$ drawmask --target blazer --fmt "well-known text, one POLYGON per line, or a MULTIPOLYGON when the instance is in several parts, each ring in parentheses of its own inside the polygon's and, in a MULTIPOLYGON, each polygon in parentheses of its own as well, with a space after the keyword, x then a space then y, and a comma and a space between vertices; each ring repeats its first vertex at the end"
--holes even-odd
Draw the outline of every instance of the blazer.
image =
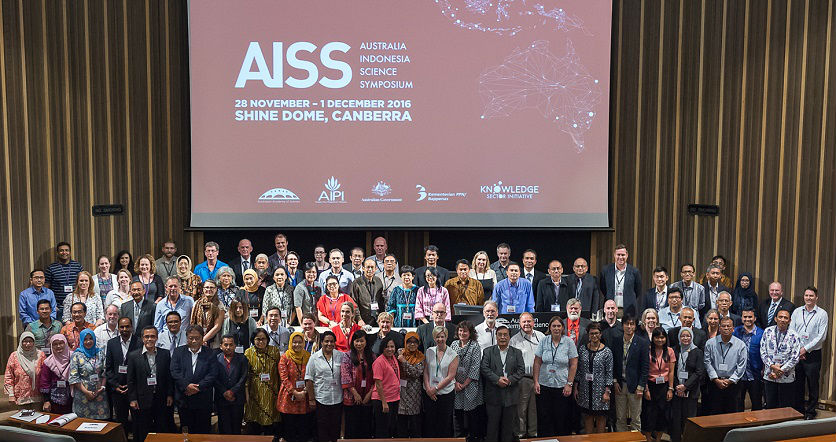
MULTIPOLYGON (((579 321, 577 345, 578 348, 583 345, 587 344, 587 327, 592 321, 584 317, 580 317, 579 321)), ((560 315, 564 318, 564 330, 568 333, 568 319, 564 315, 560 315)))
MULTIPOLYGON (((243 287, 243 272, 241 267, 242 261, 240 254, 236 253, 236 257, 230 261, 227 265, 231 268, 235 276, 235 282, 238 287, 243 287)), ((254 268, 255 260, 255 255, 251 253, 249 261, 250 265, 249 269, 250 268, 254 268)))
POLYGON ((642 336, 640 332, 634 334, 633 341, 626 356, 623 350, 623 330, 613 329, 609 329, 612 330, 611 337, 606 344, 613 353, 613 377, 619 382, 626 382, 628 393, 635 393, 638 386, 645 388, 649 373, 649 366, 650 344, 648 340, 642 336), (625 373, 623 367, 625 356, 627 359, 627 368, 625 373))
POLYGON ((569 292, 569 298, 575 297, 581 301, 582 309, 581 316, 590 319, 593 312, 597 312, 603 308, 603 302, 601 298, 596 277, 588 273, 580 279, 581 285, 580 293, 577 291, 579 279, 577 275, 573 273, 564 277, 567 283, 569 292))
POLYGON ((558 289, 558 296, 555 300, 554 282, 550 278, 540 282, 535 293, 535 312, 551 312, 551 306, 557 302, 560 306, 560 311, 565 313, 567 301, 570 299, 570 290, 565 278, 561 278, 558 289))
MULTIPOLYGON (((433 321, 419 326, 416 331, 421 340, 421 349, 425 352, 427 348, 432 347, 436 345, 432 336, 432 332, 435 326, 433 321)), ((446 321, 445 325, 448 335, 446 340, 447 346, 451 345, 453 341, 457 339, 457 327, 452 322, 446 321)))
MULTIPOLYGON (((550 280, 550 276, 547 272, 542 270, 535 267, 533 270, 534 272, 533 280, 531 281, 533 294, 534 292, 535 296, 540 282, 546 279, 550 280)), ((520 278, 525 278, 525 269, 523 268, 521 272, 520 278)))
POLYGON ((164 404, 167 397, 174 396, 173 384, 170 374, 170 354, 168 350, 157 347, 155 359, 157 386, 147 386, 147 379, 151 376, 151 371, 146 354, 142 353, 142 347, 129 353, 127 357, 128 372, 127 376, 128 396, 130 401, 136 400, 141 410, 147 410, 164 404))
MULTIPOLYGON (((639 270, 627 263, 623 285, 623 305, 625 313, 629 312, 638 317, 644 309, 643 301, 641 297, 643 290, 639 270)), ((602 269, 598 279, 599 289, 605 300, 615 300, 615 277, 616 273, 615 264, 609 264, 602 269)))
MULTIPOLYGON (((152 301, 144 299, 140 310, 139 319, 136 324, 133 325, 134 334, 141 333, 142 328, 148 325, 154 325, 154 317, 156 308, 156 304, 152 301)), ((120 307, 120 317, 129 317, 133 322, 134 316, 134 300, 124 302, 120 307)))
POLYGON ((231 404, 241 406, 245 403, 246 396, 244 390, 249 372, 249 363, 247 359, 243 354, 237 353, 233 353, 233 357, 231 361, 229 370, 227 371, 226 363, 223 352, 219 352, 215 357, 215 362, 217 365, 217 376, 215 381, 214 394, 214 398, 218 408, 222 406, 231 404), (223 395, 228 390, 232 391, 235 396, 235 400, 231 402, 227 400, 223 395))
MULTIPOLYGON (((117 336, 107 341, 107 347, 105 361, 105 375, 107 386, 114 389, 123 385, 127 385, 127 373, 120 374, 118 368, 122 365, 126 365, 126 355, 123 356, 121 345, 121 336, 117 336)), ((129 342, 128 353, 138 349, 140 345, 137 333, 133 333, 129 342)))
POLYGON ((484 397, 486 405, 506 407, 517 405, 520 399, 520 380, 525 376, 525 365, 522 352, 518 349, 509 345, 504 368, 501 359, 499 345, 487 347, 483 352, 483 356, 480 365, 480 374, 485 378, 484 397), (497 385, 497 381, 506 373, 511 384, 504 388, 497 385))
MULTIPOLYGON (((704 362, 704 353, 700 348, 695 348, 688 352, 688 357, 685 364, 685 371, 687 374, 687 378, 684 383, 686 389, 689 393, 689 399, 696 401, 700 394, 700 386, 705 378, 706 372, 704 362)), ((679 370, 680 364, 678 359, 674 370, 674 388, 683 383, 679 378, 679 370)), ((677 358, 679 358, 681 350, 678 345, 674 350, 677 358)))
POLYGON ((217 376, 217 370, 218 366, 212 350, 204 346, 199 353, 194 371, 192 367, 191 351, 187 345, 176 348, 172 354, 170 370, 175 388, 175 397, 180 407, 192 409, 211 409, 213 404, 213 389, 217 376), (200 391, 194 395, 186 396, 185 392, 187 385, 198 384, 200 391))
MULTIPOLYGON (((700 313, 701 316, 705 316, 705 315, 711 308, 711 298, 710 289, 708 281, 707 281, 702 284, 704 289, 704 305, 700 313)), ((731 295, 732 289, 724 285, 721 280, 718 284, 718 293, 725 291, 731 295)))
MULTIPOLYGON (((692 327, 693 333, 694 331, 692 340, 694 345, 700 349, 704 351, 707 339, 707 335, 705 331, 696 327, 692 327)), ((679 345, 678 337, 681 326, 679 327, 674 327, 669 330, 667 334, 670 347, 675 347, 679 345)))
MULTIPOLYGON (((773 316, 772 321, 767 323, 769 309, 772 301, 771 298, 767 297, 768 298, 762 301, 759 310, 758 322, 761 328, 765 330, 768 326, 776 325, 776 323, 773 316)), ((791 314, 795 307, 793 303, 782 297, 779 302, 776 312, 786 308, 791 314)))
MULTIPOLYGON (((735 328, 741 325, 742 325, 742 320, 741 316, 736 314, 729 311, 729 317, 731 317, 735 328)), ((701 324, 705 324, 705 327, 707 327, 707 321, 704 316, 701 324)))
MULTIPOLYGON (((644 308, 656 308, 656 288, 654 287, 649 289, 644 293, 643 298, 643 304, 644 308)), ((662 307, 668 306, 667 296, 662 307)), ((658 313, 658 308, 657 311, 658 313)))

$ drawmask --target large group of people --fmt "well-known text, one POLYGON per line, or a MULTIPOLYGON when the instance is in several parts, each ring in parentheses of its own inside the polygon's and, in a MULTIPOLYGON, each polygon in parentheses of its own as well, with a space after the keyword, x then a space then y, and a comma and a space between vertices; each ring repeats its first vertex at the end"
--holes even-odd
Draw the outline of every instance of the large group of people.
POLYGON ((439 266, 439 248, 427 245, 422 266, 400 265, 382 236, 374 239, 374 255, 365 258, 363 248, 352 248, 345 268, 343 250, 315 246, 312 261, 301 264, 300 254, 289 249, 287 235, 277 234, 274 254, 254 254, 250 240, 242 239, 229 265, 219 260, 219 244, 206 242, 203 261, 193 269, 191 257, 176 254, 176 244, 166 241, 160 258, 120 251, 112 262, 105 254, 97 259, 95 276, 72 258, 70 244, 58 243, 56 263, 30 272, 30 286, 20 292, 18 306, 23 329, 17 350, 8 357, 4 386, 11 402, 20 407, 121 422, 141 442, 149 432, 175 432, 175 411, 184 430, 195 433, 212 433, 211 416, 217 415, 217 432, 224 434, 264 434, 294 442, 403 437, 465 437, 470 441, 511 441, 519 438, 634 430, 657 442, 665 432, 678 442, 687 417, 742 411, 748 401, 752 409, 794 406, 809 419, 816 417, 822 345, 827 334, 828 314, 818 306, 818 290, 811 285, 803 291, 804 306, 794 307, 777 281, 769 285, 769 295, 760 302, 751 273, 740 273, 734 286, 725 272, 726 258, 714 256, 701 278, 691 263, 680 266, 681 280, 671 283, 665 267, 653 268, 653 287, 644 291, 640 271, 628 263, 627 247, 616 245, 612 262, 593 276, 584 257, 573 261, 573 274, 563 275, 563 263, 554 259, 541 271, 535 250, 524 250, 520 264, 511 260, 511 247, 500 243, 493 264, 484 250, 457 261, 452 271, 439 266))

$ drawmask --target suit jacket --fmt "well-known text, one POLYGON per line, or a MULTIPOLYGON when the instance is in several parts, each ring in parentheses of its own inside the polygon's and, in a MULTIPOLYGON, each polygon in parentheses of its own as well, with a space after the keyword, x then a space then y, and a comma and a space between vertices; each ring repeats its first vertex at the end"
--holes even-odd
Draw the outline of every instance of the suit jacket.
MULTIPOLYGON (((107 386, 113 389, 127 384, 127 373, 120 374, 118 369, 120 365, 126 365, 126 356, 123 356, 121 345, 121 336, 116 336, 108 341, 106 345, 107 347, 105 361, 105 374, 107 386)), ((129 342, 128 353, 137 349, 140 345, 137 333, 133 333, 129 342)), ((113 391, 111 393, 116 394, 113 391)))
POLYGON ((164 404, 166 397, 173 396, 173 384, 170 374, 170 354, 168 350, 157 347, 155 359, 157 386, 147 386, 147 379, 151 376, 151 371, 146 354, 142 353, 142 347, 129 353, 127 358, 128 372, 127 376, 128 394, 129 400, 138 402, 140 409, 147 410, 164 404))
MULTIPOLYGON (((533 270, 534 273, 533 280, 531 281, 533 293, 537 294, 537 289, 540 282, 545 279, 551 279, 548 273, 539 269, 535 267, 533 270)), ((525 270, 524 267, 521 271, 520 278, 525 278, 525 270)))
MULTIPOLYGON (((413 283, 418 287, 426 285, 425 274, 428 266, 425 265, 415 269, 415 275, 416 281, 413 283)), ((437 282, 438 286, 443 286, 450 277, 450 271, 447 269, 438 265, 435 267, 439 274, 438 280, 437 282)))
POLYGON ((609 335, 613 337, 606 342, 613 354, 613 377, 620 382, 626 382, 628 393, 635 393, 637 386, 645 387, 647 382, 649 371, 650 342, 641 335, 641 331, 634 334, 633 341, 626 356, 627 360, 626 373, 623 369, 623 362, 625 357, 623 349, 623 332, 616 329, 611 329, 613 332, 609 335))
MULTIPOLYGON (((146 300, 144 300, 140 310, 139 319, 136 324, 133 325, 134 334, 141 333, 142 328, 148 325, 154 325, 154 318, 156 307, 155 302, 146 300)), ((133 322, 134 316, 134 301, 132 300, 123 303, 120 307, 120 317, 129 317, 133 322)))
MULTIPOLYGON (((643 300, 641 296, 643 292, 640 273, 636 268, 627 263, 623 285, 623 305, 625 313, 629 312, 636 316, 640 315, 644 309, 643 300)), ((609 264, 601 270, 598 281, 600 291, 606 300, 615 300, 615 277, 616 273, 615 264, 609 264)))
POLYGON ((175 397, 180 407, 192 409, 211 409, 213 404, 213 389, 217 376, 217 370, 218 366, 212 350, 204 346, 198 354, 197 362, 194 371, 192 367, 191 351, 187 345, 176 348, 172 354, 170 370, 175 388, 175 397), (185 392, 187 385, 198 384, 200 391, 194 395, 186 396, 185 392))
MULTIPOLYGON (((239 287, 243 287, 243 271, 241 267, 242 261, 240 254, 237 254, 235 258, 231 260, 228 264, 234 272, 235 276, 236 285, 239 287)), ((255 260, 255 256, 251 253, 249 260, 249 268, 254 268, 255 260)))
MULTIPOLYGON (((644 293, 643 298, 643 304, 644 308, 656 308, 656 288, 654 287, 649 289, 644 293)), ((668 306, 667 296, 662 306, 663 307, 668 306)))
POLYGON ((484 395, 486 405, 506 407, 517 405, 520 399, 520 390, 519 383, 525 374, 525 365, 522 353, 519 349, 509 346, 504 367, 501 360, 499 345, 489 346, 484 350, 480 366, 480 373, 485 380, 484 395), (506 373, 511 384, 504 388, 497 385, 498 379, 506 373))
MULTIPOLYGON (((759 326, 765 330, 768 326, 777 325, 773 316, 772 321, 767 322, 769 309, 772 301, 768 296, 767 298, 761 302, 758 320, 759 326)), ((786 308, 791 314, 795 307, 793 303, 782 297, 779 302, 776 312, 786 308)))
MULTIPOLYGON (((577 346, 579 347, 587 343, 587 327, 592 321, 586 318, 582 317, 579 320, 579 326, 578 328, 579 332, 577 340, 577 346)), ((568 335, 568 319, 564 318, 565 323, 564 329, 568 335)))
POLYGON ((560 311, 565 312, 566 308, 566 304, 570 297, 570 290, 565 278, 561 278, 558 290, 558 299, 555 298, 554 282, 549 278, 540 282, 535 293, 535 312, 551 312, 551 306, 557 302, 560 306, 560 311))
MULTIPOLYGON (((693 339, 692 337, 693 344, 701 350, 704 350, 707 339, 707 335, 705 331, 698 328, 692 327, 693 332, 693 339)), ((681 326, 671 328, 668 332, 668 339, 670 347, 674 347, 679 345, 678 337, 681 326)))
MULTIPOLYGON (((700 391, 700 386, 706 376, 706 371, 704 363, 704 355, 703 350, 694 347, 688 354, 685 365, 685 370, 687 373, 687 377, 684 383, 686 389, 689 393, 689 399, 695 400, 699 397, 700 391)), ((679 370, 680 364, 678 359, 674 371, 674 389, 678 385, 683 383, 679 378, 679 370)), ((681 350, 679 346, 673 349, 679 359, 681 350)))
POLYGON ((215 401, 218 407, 231 404, 236 405, 243 406, 246 396, 244 391, 249 371, 249 363, 247 359, 243 354, 237 353, 233 353, 233 357, 230 363, 229 371, 227 371, 226 363, 223 352, 219 352, 215 357, 215 362, 217 365, 217 377, 215 381, 214 395, 215 401), (223 395, 228 389, 235 394, 235 400, 231 402, 225 399, 223 395))
MULTIPOLYGON (((700 312, 700 315, 703 316, 711 309, 711 295, 708 280, 702 284, 704 289, 704 304, 703 308, 700 312)), ((725 291, 731 295, 732 289, 724 285, 721 280, 718 284, 718 289, 717 293, 725 291)))
MULTIPOLYGON (((421 345, 422 351, 426 351, 427 348, 432 347, 436 345, 433 339, 432 334, 433 329, 435 326, 432 321, 428 323, 420 325, 416 330, 421 340, 421 345)), ((452 344, 453 341, 457 339, 457 327, 449 321, 444 323, 448 333, 446 341, 448 346, 452 344)))
POLYGON ((570 298, 575 297, 581 301, 582 309, 581 316, 590 319, 593 312, 597 312, 603 308, 603 302, 600 295, 597 279, 592 275, 587 272, 580 281, 581 285, 580 293, 578 293, 578 288, 579 278, 573 273, 564 277, 567 282, 570 298))
MULTIPOLYGON (((735 327, 742 325, 742 320, 741 316, 736 314, 729 311, 729 317, 731 317, 733 321, 735 327)), ((707 321, 704 316, 702 320, 702 324, 706 324, 705 327, 707 327, 707 321)))

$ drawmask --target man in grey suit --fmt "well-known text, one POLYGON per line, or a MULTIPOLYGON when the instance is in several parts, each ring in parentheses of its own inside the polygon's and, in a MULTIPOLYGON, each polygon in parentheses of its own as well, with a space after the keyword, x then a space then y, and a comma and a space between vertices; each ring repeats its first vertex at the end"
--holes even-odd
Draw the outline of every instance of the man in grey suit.
POLYGON ((628 252, 625 244, 618 244, 614 250, 614 263, 609 264, 602 269, 598 281, 600 291, 606 300, 614 299, 619 310, 619 318, 623 314, 630 313, 634 316, 640 316, 644 308, 642 296, 643 292, 640 273, 636 268, 631 265, 627 264, 628 252))
POLYGON ((133 301, 123 302, 120 308, 120 317, 126 317, 131 318, 132 324, 136 324, 133 330, 141 330, 148 325, 153 325, 156 304, 154 302, 145 299, 145 290, 141 281, 133 281, 130 286, 130 291, 133 301))
POLYGON ((520 398, 520 380, 525 376, 525 366, 522 353, 519 349, 509 346, 510 338, 510 332, 505 325, 498 325, 496 331, 497 345, 491 346, 484 350, 480 368, 481 374, 485 381, 485 399, 487 415, 487 433, 486 442, 512 442, 517 434, 518 417, 517 409, 520 398))

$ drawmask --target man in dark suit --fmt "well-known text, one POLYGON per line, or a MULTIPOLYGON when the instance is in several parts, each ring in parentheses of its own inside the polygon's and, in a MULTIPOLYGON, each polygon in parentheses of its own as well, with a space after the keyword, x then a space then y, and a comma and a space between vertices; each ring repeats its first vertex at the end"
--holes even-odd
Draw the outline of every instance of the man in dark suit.
POLYGON ((667 283, 669 279, 667 268, 658 265, 653 271, 653 275, 654 287, 645 291, 643 304, 644 308, 655 308, 657 312, 668 305, 667 296, 668 287, 667 283))
POLYGON ((249 362, 243 354, 234 352, 238 342, 234 335, 223 335, 221 342, 221 352, 217 354, 216 359, 218 375, 216 379, 214 392, 215 402, 215 407, 218 417, 218 433, 223 434, 241 434, 241 424, 244 413, 244 405, 246 396, 244 391, 249 370, 249 362))
POLYGON ((127 432, 130 410, 129 406, 127 378, 127 368, 126 357, 129 352, 133 351, 139 347, 137 336, 133 334, 132 321, 130 317, 121 317, 118 321, 118 329, 119 335, 109 340, 106 345, 105 368, 105 374, 109 398, 112 405, 115 409, 115 420, 123 425, 123 429, 127 432))
POLYGON ((457 339, 457 331, 456 326, 451 323, 445 321, 447 312, 445 304, 441 303, 437 303, 433 306, 432 313, 432 321, 428 323, 420 325, 416 331, 420 338, 423 351, 430 347, 435 346, 434 340, 432 334, 434 327, 439 326, 444 326, 447 330, 447 344, 450 345, 453 341, 457 339))
POLYGON ((169 427, 168 422, 173 422, 172 408, 173 402, 173 383, 170 377, 170 355, 168 350, 156 347, 158 330, 152 325, 148 325, 141 330, 143 344, 142 348, 129 353, 127 359, 127 381, 130 406, 133 410, 134 430, 134 442, 143 442, 149 432, 174 432, 175 428, 169 427))
POLYGON ((793 303, 783 297, 783 290, 781 282, 775 281, 770 284, 768 289, 769 299, 763 300, 760 306, 758 318, 759 324, 764 331, 768 326, 776 325, 775 316, 779 310, 785 310, 792 312, 795 308, 793 303))
POLYGON ((496 332, 497 345, 486 348, 483 352, 480 368, 481 375, 485 380, 485 399, 487 415, 487 433, 486 442, 512 442, 517 433, 518 419, 517 409, 520 399, 520 388, 519 383, 525 374, 525 365, 522 353, 519 349, 509 346, 510 338, 510 332, 505 325, 498 325, 496 332))
POLYGON ((549 264, 548 270, 549 274, 549 279, 545 279, 540 282, 535 293, 535 312, 558 312, 564 310, 566 303, 570 297, 570 290, 565 278, 562 277, 563 268, 561 262, 557 260, 553 260, 549 264))
POLYGON ((213 402, 213 388, 217 375, 217 362, 211 350, 203 345, 204 329, 198 325, 191 325, 186 329, 187 345, 176 348, 172 356, 170 372, 175 385, 175 398, 178 404, 181 425, 187 426, 190 432, 198 434, 207 434, 211 431, 210 420, 213 402))
POLYGON ((631 315, 625 315, 622 319, 622 332, 612 328, 612 339, 608 339, 607 345, 613 353, 613 376, 616 381, 614 390, 616 399, 617 431, 641 430, 641 411, 642 397, 647 383, 649 368, 649 341, 639 334, 635 334, 636 326, 636 319, 631 315), (631 419, 631 423, 628 429, 627 422, 628 415, 631 419), (626 357, 626 370, 624 363, 626 357))
POLYGON ((740 315, 731 312, 730 309, 732 305, 732 298, 730 293, 726 291, 718 293, 717 302, 717 310, 721 319, 724 317, 731 317, 733 321, 735 327, 742 325, 742 319, 740 315))
POLYGON ((705 296, 705 303, 699 315, 704 316, 712 308, 717 309, 717 297, 722 292, 731 292, 731 288, 725 286, 722 282, 723 275, 721 266, 717 263, 713 263, 708 266, 706 274, 707 277, 705 283, 703 284, 705 296))
POLYGON ((532 249, 528 249, 523 252, 522 258, 523 268, 521 278, 527 279, 532 285, 532 290, 536 295, 539 282, 548 278, 549 275, 541 270, 535 268, 537 261, 536 251, 532 249))
POLYGON ((438 279, 437 283, 439 287, 443 286, 449 278, 449 270, 438 265, 438 247, 434 245, 429 245, 424 248, 425 252, 425 265, 415 269, 416 286, 420 287, 426 285, 426 281, 425 274, 428 267, 434 267, 438 272, 438 279))
POLYGON ((565 279, 571 295, 580 300, 582 305, 581 316, 590 319, 593 314, 602 308, 602 303, 597 281, 595 277, 588 273, 588 262, 583 258, 578 258, 574 261, 573 268, 573 273, 568 275, 565 279))
POLYGON ((628 253, 625 245, 620 244, 615 247, 614 254, 614 263, 606 266, 601 270, 598 280, 600 291, 605 298, 615 300, 620 312, 624 314, 630 312, 634 317, 640 315, 644 308, 641 297, 643 290, 639 270, 627 263, 628 253))
POLYGON ((679 345, 678 338, 680 330, 682 326, 692 328, 693 332, 692 343, 701 350, 704 350, 707 337, 706 332, 699 328, 694 327, 693 325, 695 321, 695 311, 690 307, 683 307, 680 312, 680 317, 681 325, 669 329, 667 333, 670 348, 679 345))
POLYGON ((254 258, 252 255, 253 248, 250 240, 245 238, 239 241, 237 249, 239 254, 228 263, 235 275, 235 279, 237 287, 243 287, 243 271, 254 268, 254 258))
POLYGON ((130 286, 130 291, 133 301, 121 303, 120 312, 120 317, 126 317, 131 318, 135 330, 140 330, 148 325, 152 325, 153 323, 156 306, 154 302, 145 299, 145 291, 142 282, 138 281, 133 281, 130 286))

